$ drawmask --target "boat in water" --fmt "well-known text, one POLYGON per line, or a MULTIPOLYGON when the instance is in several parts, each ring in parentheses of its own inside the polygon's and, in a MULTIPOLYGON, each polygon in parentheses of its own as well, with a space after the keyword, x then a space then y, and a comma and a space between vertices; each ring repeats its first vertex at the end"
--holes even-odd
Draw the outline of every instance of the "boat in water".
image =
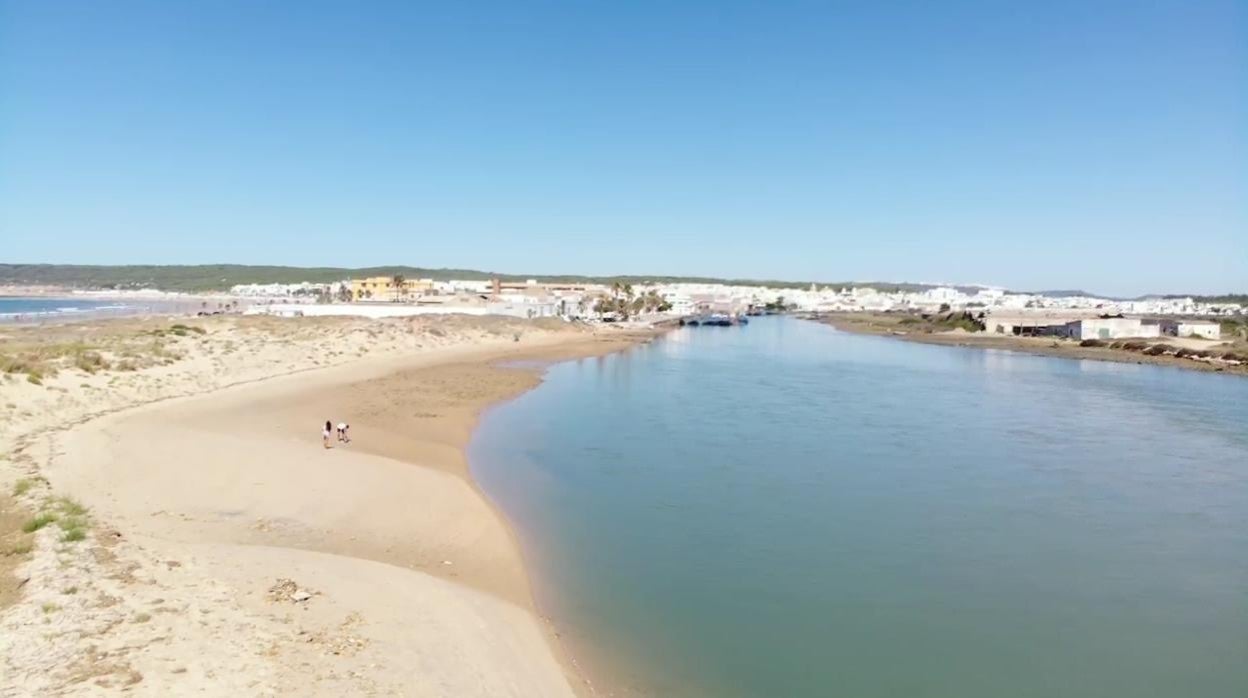
POLYGON ((680 324, 683 326, 705 326, 724 327, 748 324, 748 319, 743 314, 712 313, 714 314, 687 317, 681 319, 680 324))

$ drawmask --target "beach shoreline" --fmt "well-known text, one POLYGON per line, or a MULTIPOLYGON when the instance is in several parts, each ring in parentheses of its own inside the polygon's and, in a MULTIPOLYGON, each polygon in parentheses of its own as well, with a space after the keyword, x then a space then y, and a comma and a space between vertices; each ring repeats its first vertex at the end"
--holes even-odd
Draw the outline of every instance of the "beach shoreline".
MULTIPOLYGON (((1166 366, 1191 370, 1242 376, 1248 376, 1248 363, 1233 364, 1209 363, 1168 355, 1154 355, 1103 346, 1082 346, 1077 342, 1049 337, 1020 337, 956 331, 934 332, 908 331, 897 324, 896 318, 909 316, 871 313, 826 313, 803 318, 810 321, 830 326, 840 331, 885 337, 905 341, 927 344, 996 350, 1077 360, 1091 360, 1121 363, 1166 366)), ((1216 346, 1219 342, 1207 342, 1208 347, 1216 346)))
MULTIPOLYGON (((445 695, 597 695, 534 601, 514 530, 470 475, 464 450, 482 411, 540 384, 542 368, 499 365, 516 361, 554 362, 615 352, 654 336, 655 331, 590 330, 489 319, 487 337, 475 336, 478 321, 459 318, 381 323, 298 321, 288 325, 316 332, 319 326, 395 333, 391 349, 325 366, 293 364, 227 385, 200 385, 172 396, 140 391, 130 403, 109 410, 98 402, 84 414, 20 434, 8 433, 5 480, 37 484, 18 499, 30 514, 67 498, 91 513, 91 534, 75 548, 57 539, 54 525, 32 534, 34 548, 22 570, 24 597, 0 614, 9 671, 33 691, 79 685, 84 675, 98 687, 114 688, 137 684, 151 691, 217 687, 227 671, 241 690, 292 686, 304 696, 421 688, 445 695), (195 611, 248 630, 225 637, 223 627, 207 627, 172 642, 161 632, 195 611), (351 423, 352 444, 322 450, 317 424, 341 416, 351 423), (294 604, 269 593, 285 579, 314 595, 294 604), (50 617, 63 631, 58 639, 16 651, 41 632, 50 617), (418 332, 444 344, 410 353, 410 336, 418 332), (307 676, 299 670, 326 663, 341 667, 307 676), (336 649, 328 663, 319 652, 327 645, 336 649), (534 330, 514 341, 510 328, 534 330), (371 580, 387 591, 375 592, 358 580, 371 580), (290 605, 305 612, 292 621, 290 605), (98 648, 84 660, 83 645, 98 648)), ((76 376, 63 375, 38 387, 8 379, 1 385, 10 394, 64 398, 76 376)), ((207 365, 186 372, 203 379, 207 365)), ((137 375, 124 377, 150 389, 137 375)))

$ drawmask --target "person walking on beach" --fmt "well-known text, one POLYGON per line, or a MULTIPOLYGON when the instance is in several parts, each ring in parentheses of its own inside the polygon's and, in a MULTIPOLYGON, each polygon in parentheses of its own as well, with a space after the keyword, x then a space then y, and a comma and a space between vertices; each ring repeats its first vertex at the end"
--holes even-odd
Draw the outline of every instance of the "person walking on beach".
POLYGON ((326 420, 322 433, 323 441, 323 445, 325 449, 331 448, 330 438, 332 426, 332 422, 330 420, 326 420))
POLYGON ((337 424, 337 438, 339 442, 349 443, 350 441, 348 434, 349 425, 343 421, 337 424))

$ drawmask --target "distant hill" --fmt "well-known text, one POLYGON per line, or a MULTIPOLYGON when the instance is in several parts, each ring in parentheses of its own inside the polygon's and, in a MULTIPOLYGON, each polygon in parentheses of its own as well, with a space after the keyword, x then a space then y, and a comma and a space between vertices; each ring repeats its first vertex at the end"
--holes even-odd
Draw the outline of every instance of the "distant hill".
POLYGON ((1037 291, 1025 292, 1031 295, 1035 295, 1053 298, 1084 297, 1099 297, 1103 298, 1106 296, 1100 296, 1081 290, 1046 290, 1042 291, 1037 291))
MULTIPOLYGON (((1193 295, 1189 297, 1198 302, 1221 304, 1236 304, 1248 306, 1248 294, 1224 294, 1220 295, 1193 295)), ((1159 298, 1186 298, 1190 296, 1181 295, 1166 295, 1159 298)))
MULTIPOLYGON (((644 276, 638 275, 602 276, 496 273, 480 270, 394 266, 360 268, 263 266, 226 264, 212 265, 116 265, 0 264, 0 285, 49 285, 80 289, 130 289, 151 288, 169 291, 197 292, 226 290, 237 284, 260 283, 328 283, 349 278, 402 275, 407 278, 484 280, 494 278, 510 281, 533 279, 556 283, 718 283, 744 285, 761 285, 776 288, 808 288, 813 282, 672 276, 644 276)), ((819 287, 868 287, 887 292, 925 290, 936 286, 930 283, 846 282, 816 282, 819 287)), ((972 287, 963 287, 971 293, 972 287)))
POLYGON ((1049 291, 1027 292, 1033 295, 1038 295, 1052 298, 1089 297, 1120 301, 1158 299, 1170 299, 1191 298, 1197 302, 1207 303, 1248 305, 1248 294, 1199 295, 1195 294, 1151 294, 1129 298, 1120 298, 1087 292, 1080 290, 1047 290, 1049 291))

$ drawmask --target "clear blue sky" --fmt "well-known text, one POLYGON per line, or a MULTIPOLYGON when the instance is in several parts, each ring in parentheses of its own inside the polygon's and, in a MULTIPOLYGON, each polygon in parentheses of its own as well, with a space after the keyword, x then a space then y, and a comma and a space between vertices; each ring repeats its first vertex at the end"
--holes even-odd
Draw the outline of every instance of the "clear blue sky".
POLYGON ((1023 289, 1081 288, 1107 293, 1248 291, 1248 3, 1183 1, 820 3, 748 2, 393 2, 0 2, 0 261, 98 263, 248 263, 357 266, 395 263, 537 273, 693 274, 792 279, 983 282, 1023 289))

